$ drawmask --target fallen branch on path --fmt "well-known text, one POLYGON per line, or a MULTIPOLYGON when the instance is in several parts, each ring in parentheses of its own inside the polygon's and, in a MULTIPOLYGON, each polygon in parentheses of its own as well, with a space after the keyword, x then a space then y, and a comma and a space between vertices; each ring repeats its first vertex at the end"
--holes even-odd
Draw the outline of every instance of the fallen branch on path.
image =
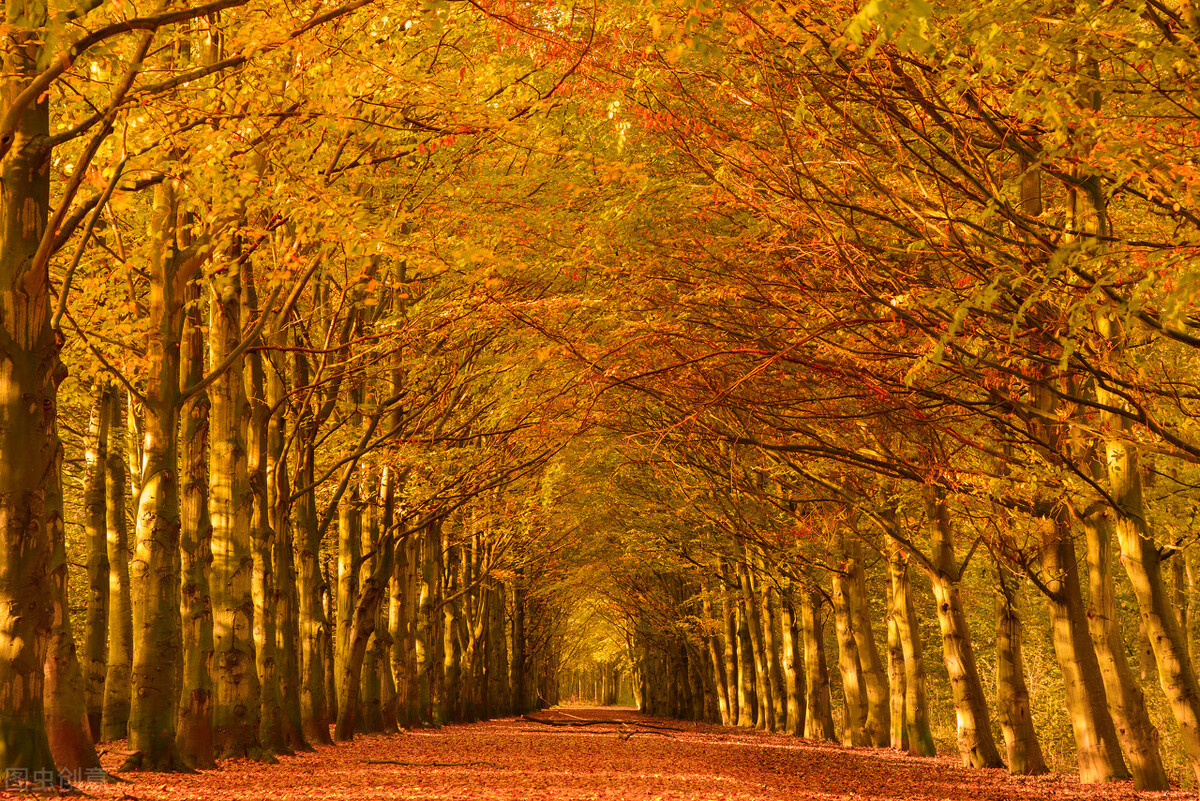
POLYGON ((676 727, 652 724, 635 721, 608 719, 586 719, 558 720, 538 718, 530 715, 522 715, 522 719, 544 725, 572 727, 577 726, 610 725, 621 727, 635 727, 641 729, 682 732, 687 730, 676 727))
POLYGON ((656 735, 674 739, 673 735, 664 732, 656 731, 645 731, 635 730, 629 731, 617 730, 617 737, 623 741, 627 741, 637 734, 656 735))
POLYGON ((426 767, 449 767, 472 766, 482 765, 500 768, 501 766, 495 763, 487 761, 445 762, 417 762, 394 760, 374 760, 366 759, 361 762, 368 764, 384 764, 405 766, 426 767))

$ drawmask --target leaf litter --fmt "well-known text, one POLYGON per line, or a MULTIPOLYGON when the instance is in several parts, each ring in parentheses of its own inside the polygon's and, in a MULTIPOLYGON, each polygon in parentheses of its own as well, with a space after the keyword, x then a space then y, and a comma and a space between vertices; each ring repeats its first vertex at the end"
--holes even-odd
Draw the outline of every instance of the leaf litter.
MULTIPOLYGON (((665 801, 669 799, 751 801, 863 801, 897 799, 908 801, 1102 801, 1126 799, 1195 799, 1191 792, 1138 793, 1129 782, 1084 786, 1071 776, 1011 777, 1003 770, 963 768, 954 757, 918 758, 886 749, 854 749, 777 734, 649 717, 625 708, 559 708, 523 718, 510 718, 385 735, 361 735, 351 744, 318 747, 315 752, 280 757, 277 765, 229 759, 218 770, 184 774, 122 774, 123 784, 81 783, 79 788, 90 797, 128 801, 183 801, 187 799, 318 801, 325 799, 551 799, 555 801, 665 801)), ((123 757, 115 748, 102 756, 105 769, 115 770, 123 757)))

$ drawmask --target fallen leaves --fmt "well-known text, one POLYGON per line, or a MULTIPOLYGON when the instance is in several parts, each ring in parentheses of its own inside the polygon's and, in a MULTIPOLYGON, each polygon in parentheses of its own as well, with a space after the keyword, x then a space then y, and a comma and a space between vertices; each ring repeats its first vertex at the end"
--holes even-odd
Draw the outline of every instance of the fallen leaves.
MULTIPOLYGON (((245 761, 224 763, 222 770, 185 775, 123 774, 130 784, 84 783, 89 796, 124 801, 183 801, 190 799, 309 801, 360 799, 529 799, 631 801, 670 799, 738 801, 830 801, 848 799, 923 801, 1121 801, 1141 798, 1168 801, 1195 797, 1183 792, 1140 794, 1128 782, 1086 787, 1070 776, 1032 780, 1010 777, 1003 771, 961 768, 951 756, 923 760, 885 749, 851 749, 774 734, 652 718, 625 709, 573 709, 542 712, 532 719, 513 718, 391 735, 362 735, 353 743, 280 758, 277 766, 245 761), (669 736, 632 739, 621 732, 665 733, 669 736)), ((110 769, 121 756, 114 751, 104 757, 110 769)))

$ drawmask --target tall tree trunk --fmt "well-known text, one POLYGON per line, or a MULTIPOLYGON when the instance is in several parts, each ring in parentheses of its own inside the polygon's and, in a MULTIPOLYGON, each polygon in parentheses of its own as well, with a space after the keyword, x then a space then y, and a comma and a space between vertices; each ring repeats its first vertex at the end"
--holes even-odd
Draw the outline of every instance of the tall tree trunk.
POLYGON ((772 731, 776 728, 773 700, 770 687, 768 660, 764 644, 763 621, 758 598, 745 556, 745 548, 743 548, 743 559, 738 562, 738 573, 742 602, 745 612, 753 658, 756 693, 758 702, 758 714, 755 724, 757 728, 772 731))
MULTIPOLYGON (((729 698, 729 690, 723 662, 723 648, 720 636, 714 633, 707 633, 704 638, 709 658, 713 671, 717 705, 721 723, 727 726, 731 725, 729 698)), ((701 595, 703 618, 707 630, 717 623, 710 592, 708 587, 703 587, 701 595)))
POLYGON ((87 570, 88 591, 84 649, 84 667, 87 714, 90 731, 97 735, 101 732, 105 682, 107 670, 109 591, 110 566, 107 547, 106 482, 109 424, 111 409, 111 386, 106 379, 97 378, 93 384, 91 416, 85 448, 85 464, 83 486, 84 527, 88 548, 87 570))
POLYGON ((390 657, 392 673, 396 683, 397 703, 397 721, 400 726, 409 726, 418 721, 414 714, 415 686, 415 661, 413 632, 415 623, 415 571, 417 560, 417 537, 410 535, 396 545, 390 590, 389 625, 392 641, 390 657))
POLYGON ((1051 508, 1040 508, 1043 533, 1042 565, 1050 615, 1054 647, 1064 684, 1065 696, 1075 736, 1080 779, 1082 783, 1101 783, 1130 777, 1122 757, 1114 725, 1106 703, 1100 670, 1090 636, 1079 583, 1077 562, 1065 507, 1057 503, 1051 508))
POLYGON ((947 506, 943 494, 930 488, 926 493, 927 517, 934 554, 933 564, 938 573, 932 583, 942 635, 944 662, 950 679, 957 719, 958 748, 964 765, 978 767, 1003 767, 993 736, 990 717, 980 679, 965 614, 959 594, 960 568, 955 555, 947 506))
POLYGON ((1089 593, 1088 623, 1105 688, 1106 699, 1137 789, 1158 791, 1169 789, 1169 782, 1161 757, 1158 732, 1149 717, 1142 688, 1134 677, 1127 659, 1116 613, 1112 573, 1112 520, 1102 509, 1083 516, 1083 526, 1086 537, 1089 593))
POLYGON ((806 695, 805 738, 834 742, 838 740, 833 721, 828 672, 824 646, 823 625, 821 611, 822 599, 815 589, 798 592, 804 640, 806 695))
MULTIPOLYGON (((212 675, 214 644, 212 605, 209 580, 212 560, 208 489, 208 447, 209 405, 207 393, 202 391, 189 399, 182 411, 181 456, 180 468, 183 476, 180 539, 181 567, 182 672, 176 738, 176 746, 182 759, 194 769, 216 768, 213 734, 213 694, 212 675)), ((199 283, 193 282, 188 286, 189 304, 184 326, 181 369, 182 385, 191 386, 202 380, 204 364, 204 340, 199 283)))
MULTIPOLYGON (((761 573, 762 577, 759 582, 759 597, 762 608, 763 640, 767 671, 767 679, 770 685, 773 708, 772 717, 774 721, 773 731, 780 731, 786 728, 787 707, 786 703, 787 693, 784 683, 781 659, 781 644, 776 635, 776 614, 778 607, 778 593, 767 576, 761 573)), ((765 568, 762 560, 759 560, 760 569, 765 568)))
MULTIPOLYGON (((250 504, 249 527, 252 556, 251 594, 254 605, 252 615, 255 668, 259 684, 259 715, 258 738, 261 749, 270 754, 292 754, 286 737, 277 666, 275 590, 274 585, 275 541, 269 497, 268 434, 272 413, 266 397, 266 372, 261 348, 251 347, 242 358, 242 379, 244 383, 247 422, 246 433, 246 466, 250 504)), ((260 308, 251 260, 245 260, 239 271, 242 296, 240 325, 243 330, 259 315, 269 314, 271 310, 260 308)))
MULTIPOLYGON (((347 696, 345 691, 346 671, 353 635, 353 621, 359 586, 359 571, 362 555, 362 535, 361 494, 357 481, 351 481, 350 488, 343 497, 339 508, 338 539, 338 568, 334 665, 334 677, 337 690, 336 705, 336 721, 352 720, 358 710, 344 710, 342 704, 347 696)), ((358 690, 356 685, 352 696, 357 702, 358 690)), ((335 741, 339 741, 338 736, 335 731, 335 741)), ((350 732, 352 738, 353 726, 352 722, 350 732)))
POLYGON ((397 532, 396 509, 397 475, 392 468, 385 466, 381 472, 379 484, 379 502, 382 514, 378 539, 388 537, 392 539, 392 564, 384 578, 383 596, 380 600, 374 637, 378 650, 375 657, 381 677, 381 729, 387 732, 396 732, 398 728, 399 696, 390 660, 393 642, 389 623, 391 578, 395 576, 394 564, 398 558, 406 558, 404 551, 407 543, 396 543, 397 532))
POLYGON ((132 566, 133 622, 134 637, 129 738, 131 754, 121 769, 174 770, 185 767, 174 745, 178 694, 176 676, 181 646, 179 553, 180 532, 177 441, 179 408, 180 354, 184 308, 183 286, 190 271, 198 265, 175 249, 177 208, 174 183, 164 182, 156 189, 152 237, 154 245, 151 262, 149 309, 148 378, 141 423, 141 463, 135 551, 132 566))
POLYGON ((894 538, 888 535, 887 543, 890 550, 889 569, 891 580, 894 617, 904 662, 905 712, 905 728, 907 736, 909 753, 916 756, 935 756, 936 750, 928 715, 927 680, 923 652, 916 613, 909 597, 908 559, 894 538))
MULTIPOLYGON (((45 267, 30 269, 48 220, 50 185, 49 154, 49 93, 45 93, 21 113, 9 147, 0 161, 0 294, 0 332, 5 344, 0 350, 0 454, 0 538, 0 646, 0 772, 26 771, 28 775, 56 775, 45 728, 44 668, 52 619, 51 544, 46 507, 59 447, 55 420, 60 369, 59 348, 50 324, 49 276, 45 267)), ((6 8, 11 22, 0 48, 0 111, 7 112, 42 68, 38 61, 49 6, 15 3, 6 8)))
POLYGON ((1161 570, 1161 557, 1150 527, 1143 498, 1137 452, 1134 446, 1115 437, 1122 427, 1120 419, 1109 419, 1108 424, 1114 436, 1107 444, 1110 493, 1118 503, 1117 515, 1114 523, 1121 549, 1121 560, 1130 579, 1153 651, 1161 685, 1180 729, 1180 739, 1196 778, 1200 782, 1200 687, 1161 570))
POLYGON ((870 746, 872 742, 868 728, 868 711, 860 658, 849 606, 849 580, 842 564, 844 569, 832 572, 832 589, 831 596, 834 613, 839 657, 838 665, 842 681, 844 731, 842 739, 844 745, 857 747, 870 746))
MULTIPOLYGON (((428 524, 420 534, 419 551, 416 618, 414 629, 414 643, 416 691, 419 722, 426 725, 438 725, 433 708, 434 648, 435 629, 433 617, 436 607, 435 550, 440 549, 440 535, 437 524, 428 524)), ((523 626, 523 616, 514 615, 514 626, 523 626)), ((523 707, 520 712, 526 711, 523 707)))
POLYGON ((932 757, 936 752, 932 730, 929 724, 929 696, 925 686, 925 657, 920 638, 920 629, 917 623, 917 612, 908 596, 908 559, 893 536, 888 536, 888 548, 893 551, 888 566, 892 580, 892 605, 895 611, 896 632, 900 639, 900 649, 904 654, 905 730, 908 736, 908 752, 917 757, 932 757))
POLYGON ((786 732, 794 736, 803 736, 805 719, 805 699, 803 641, 797 624, 791 592, 781 598, 780 609, 783 655, 782 666, 787 706, 786 717, 786 732))
POLYGON ((890 742, 890 699, 885 671, 873 633, 861 544, 856 539, 846 543, 847 560, 846 565, 848 598, 854 637, 857 645, 866 695, 867 717, 866 731, 871 744, 885 748, 890 742))
MULTIPOLYGON (((370 623, 372 630, 366 646, 359 679, 359 714, 357 730, 366 733, 374 733, 382 730, 381 689, 381 678, 378 659, 379 646, 378 611, 370 623)), ((363 472, 366 478, 365 507, 365 517, 362 527, 362 548, 364 559, 360 572, 362 579, 359 590, 361 594, 370 575, 374 572, 379 555, 376 550, 380 545, 378 490, 371 471, 367 469, 363 472)), ((380 591, 382 600, 386 591, 387 577, 385 573, 381 579, 384 583, 380 591)))
POLYGON ((106 514, 108 559, 110 567, 109 589, 108 654, 100 740, 126 739, 131 700, 130 689, 133 644, 131 591, 129 566, 132 554, 128 539, 125 448, 127 432, 125 421, 126 409, 125 392, 117 391, 110 396, 110 441, 106 474, 106 514))
POLYGON ((901 555, 897 553, 889 553, 886 589, 887 610, 886 614, 887 634, 889 708, 890 716, 889 745, 897 751, 907 751, 909 746, 907 729, 905 725, 905 670, 903 648, 901 641, 895 601, 895 561, 901 555))
POLYGON ((52 589, 53 624, 49 632, 49 645, 45 663, 45 709, 46 729, 54 762, 65 778, 73 780, 88 771, 100 771, 100 764, 89 729, 87 713, 85 677, 77 655, 70 618, 67 589, 68 562, 66 548, 61 477, 62 452, 60 444, 50 472, 52 478, 46 494, 46 524, 52 543, 50 574, 52 589))
POLYGON ((344 668, 339 685, 338 714, 334 737, 337 742, 347 742, 353 739, 358 711, 361 670, 368 646, 378 619, 379 607, 387 587, 387 578, 390 573, 394 538, 389 536, 382 539, 376 556, 370 562, 369 573, 365 568, 361 589, 352 613, 344 668))
MULTIPOLYGON (((461 721, 461 640, 459 636, 459 627, 463 612, 461 599, 445 601, 442 605, 442 656, 445 705, 445 721, 461 721)), ((449 538, 450 526, 444 526, 441 547, 445 562, 445 568, 442 574, 445 589, 444 594, 445 599, 455 598, 460 588, 459 579, 459 568, 463 558, 460 545, 449 538)))
MULTIPOLYGON (((320 553, 321 536, 315 494, 315 472, 316 420, 310 403, 306 399, 301 401, 297 418, 297 454, 296 483, 301 489, 293 509, 294 528, 297 533, 298 624, 300 639, 300 711, 305 739, 314 744, 331 744, 326 673, 333 666, 325 664, 327 645, 332 635, 323 600, 325 582, 321 572, 320 553)), ((310 379, 307 359, 302 353, 295 353, 292 362, 293 375, 292 384, 297 387, 309 386, 310 379)))
MULTIPOLYGON (((257 738, 261 713, 261 689, 256 664, 254 598, 255 548, 251 533, 253 504, 247 461, 247 427, 249 411, 243 380, 243 359, 232 357, 241 339, 241 290, 236 252, 222 254, 223 262, 215 266, 209 308, 210 371, 229 361, 228 368, 210 384, 210 507, 213 559, 211 590, 214 622, 215 703, 214 708, 214 746, 217 757, 268 758, 257 738)), ((240 218, 240 208, 233 211, 240 218)))
POLYGON ((1016 775, 1033 775, 1048 772, 1032 720, 1029 693, 1026 685, 1022 649, 1022 627, 1013 590, 1005 579, 1002 568, 998 568, 997 581, 999 592, 997 596, 997 611, 998 619, 996 639, 997 657, 997 670, 996 674, 998 718, 1006 745, 1010 773, 1016 775))
POLYGON ((489 678, 489 694, 491 701, 490 717, 499 717, 511 713, 511 689, 509 682, 507 640, 505 634, 504 615, 507 603, 507 595, 504 584, 498 581, 493 581, 493 599, 490 607, 492 617, 488 628, 489 656, 492 672, 489 678))
POLYGON ((732 600, 737 621, 738 689, 738 698, 739 716, 736 724, 741 727, 754 727, 759 716, 759 709, 755 678, 755 665, 749 625, 743 605, 740 600, 740 588, 738 598, 732 600))
POLYGON ((719 573, 724 631, 723 669, 726 677, 727 697, 729 708, 729 725, 741 725, 742 706, 740 697, 743 693, 739 685, 738 658, 738 630, 736 605, 731 588, 731 578, 728 562, 722 559, 719 566, 719 573))
POLYGON ((294 529, 291 523, 292 506, 291 487, 285 443, 287 433, 285 417, 286 386, 284 380, 283 354, 287 337, 279 332, 272 339, 277 349, 268 362, 266 377, 267 403, 272 411, 268 428, 267 459, 269 502, 272 528, 275 534, 272 553, 274 578, 272 607, 275 619, 275 648, 284 741, 287 747, 295 751, 311 751, 312 747, 305 736, 301 697, 301 647, 298 580, 295 559, 294 529))

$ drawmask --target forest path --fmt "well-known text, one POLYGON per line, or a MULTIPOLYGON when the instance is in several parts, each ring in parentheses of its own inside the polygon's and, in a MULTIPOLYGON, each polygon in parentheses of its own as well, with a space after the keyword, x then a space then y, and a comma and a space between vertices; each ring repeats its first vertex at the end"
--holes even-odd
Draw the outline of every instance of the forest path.
MULTIPOLYGON (((353 744, 320 748, 314 753, 282 758, 277 765, 227 761, 221 770, 190 775, 126 774, 131 783, 112 785, 85 783, 82 787, 89 796, 130 801, 194 799, 307 799, 608 799, 612 801, 641 801, 651 799, 721 799, 789 801, 848 799, 992 800, 1069 799, 1195 798, 1188 793, 1139 794, 1128 783, 1085 788, 1069 777, 1014 778, 999 770, 963 769, 950 757, 919 759, 881 749, 850 749, 777 735, 648 717, 624 708, 566 708, 540 712, 537 718, 577 724, 554 726, 513 718, 398 734, 359 736, 353 744), (600 720, 622 720, 624 724, 577 725, 600 720)), ((114 753, 104 758, 110 769, 121 758, 114 753)))

